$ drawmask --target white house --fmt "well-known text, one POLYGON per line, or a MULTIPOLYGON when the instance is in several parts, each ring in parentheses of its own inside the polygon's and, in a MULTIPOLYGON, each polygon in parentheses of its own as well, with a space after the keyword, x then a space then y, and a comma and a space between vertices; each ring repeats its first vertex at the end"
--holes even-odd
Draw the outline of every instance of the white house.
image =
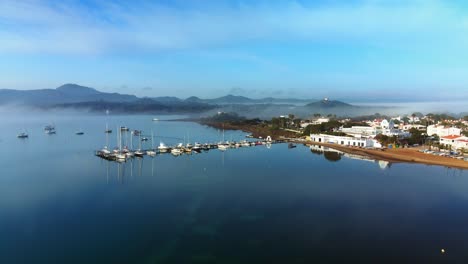
POLYGON ((440 137, 440 144, 447 145, 448 145, 454 150, 464 149, 468 150, 468 137, 456 135, 450 135, 446 136, 440 137))
POLYGON ((445 127, 441 125, 429 125, 427 128, 427 134, 429 135, 433 135, 435 134, 440 137, 443 137, 451 135, 461 135, 461 129, 454 127, 445 127))
POLYGON ((325 143, 329 143, 343 145, 348 146, 369 147, 374 147, 374 140, 370 138, 347 137, 345 136, 338 136, 323 134, 311 134, 310 136, 310 140, 314 142, 325 143))

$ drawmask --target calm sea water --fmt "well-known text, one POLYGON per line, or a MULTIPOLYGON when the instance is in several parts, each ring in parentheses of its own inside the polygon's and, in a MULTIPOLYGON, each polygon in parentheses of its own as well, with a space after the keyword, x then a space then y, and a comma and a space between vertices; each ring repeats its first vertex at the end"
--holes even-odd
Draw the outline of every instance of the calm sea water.
MULTIPOLYGON (((147 135, 154 130, 156 144, 161 140, 171 145, 189 138, 193 142, 218 141, 222 139, 222 131, 187 122, 151 122, 152 116, 13 115, 2 114, 0 129, 0 263, 331 263, 404 263, 466 263, 468 258, 468 171, 440 167, 410 164, 392 164, 386 167, 382 163, 353 159, 332 153, 322 154, 302 145, 290 150, 285 144, 218 151, 177 157, 166 155, 131 160, 121 165, 94 157, 93 151, 102 147, 106 140, 104 131, 106 122, 114 129, 110 142, 113 147, 116 143, 116 127, 121 125, 144 130, 147 135), (57 135, 45 135, 42 127, 52 122, 57 129, 57 135), (24 129, 30 133, 30 139, 18 140, 16 134, 24 129), (86 135, 78 136, 73 133, 82 129, 86 135)), ((225 140, 243 139, 245 134, 238 131, 226 131, 225 140)))

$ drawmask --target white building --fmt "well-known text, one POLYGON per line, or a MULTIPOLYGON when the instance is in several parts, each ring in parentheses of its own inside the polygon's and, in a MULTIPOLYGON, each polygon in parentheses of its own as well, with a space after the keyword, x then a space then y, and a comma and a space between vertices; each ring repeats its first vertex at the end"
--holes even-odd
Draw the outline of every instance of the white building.
POLYGON ((325 143, 329 143, 343 145, 348 146, 369 147, 374 147, 374 140, 370 138, 347 137, 343 136, 338 136, 323 134, 311 134, 310 136, 310 140, 314 142, 325 143))
POLYGON ((454 127, 446 127, 439 125, 429 125, 427 128, 427 134, 429 135, 433 135, 435 134, 440 137, 443 137, 451 135, 457 135, 457 136, 461 135, 461 129, 454 127))
POLYGON ((368 136, 376 137, 378 129, 374 127, 362 126, 353 126, 349 128, 341 128, 341 132, 342 132, 355 137, 368 136))
POLYGON ((468 137, 456 135, 450 135, 446 136, 440 137, 440 144, 444 145, 448 145, 454 150, 458 150, 463 149, 468 150, 468 137))
POLYGON ((417 124, 404 124, 406 125, 402 125, 401 129, 405 131, 409 131, 410 129, 414 128, 418 130, 426 130, 426 126, 421 125, 417 124))
POLYGON ((312 124, 317 125, 315 124, 320 124, 329 122, 331 120, 328 118, 317 118, 319 119, 312 120, 312 124))
POLYGON ((375 127, 357 126, 353 126, 350 128, 341 128, 340 131, 349 135, 356 137, 374 137, 379 134, 382 134, 388 136, 397 136, 401 138, 406 138, 412 135, 408 132, 398 129, 394 128, 393 120, 389 122, 384 120, 380 123, 384 125, 381 127, 375 127))

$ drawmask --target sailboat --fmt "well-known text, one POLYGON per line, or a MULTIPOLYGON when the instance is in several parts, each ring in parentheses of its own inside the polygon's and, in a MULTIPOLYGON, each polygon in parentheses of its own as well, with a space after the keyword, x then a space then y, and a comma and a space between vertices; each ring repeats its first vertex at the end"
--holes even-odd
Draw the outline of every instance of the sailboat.
POLYGON ((223 131, 222 133, 223 137, 222 142, 218 143, 218 149, 222 151, 224 151, 228 149, 230 147, 228 146, 230 145, 226 144, 225 140, 224 129, 224 125, 223 127, 223 131))
POLYGON ((112 133, 112 130, 108 128, 108 124, 106 122, 106 128, 104 132, 107 134, 110 133, 112 133))
POLYGON ((142 157, 144 156, 144 152, 141 149, 141 132, 139 135, 139 149, 134 152, 134 155, 138 157, 142 157))
POLYGON ((121 162, 126 161, 126 155, 122 153, 122 147, 121 136, 121 132, 120 130, 117 137, 118 139, 118 151, 115 155, 116 161, 121 162))
POLYGON ((151 149, 146 152, 147 154, 147 155, 151 156, 155 156, 156 154, 156 152, 154 150, 154 139, 153 130, 151 133, 151 147, 152 145, 151 149))

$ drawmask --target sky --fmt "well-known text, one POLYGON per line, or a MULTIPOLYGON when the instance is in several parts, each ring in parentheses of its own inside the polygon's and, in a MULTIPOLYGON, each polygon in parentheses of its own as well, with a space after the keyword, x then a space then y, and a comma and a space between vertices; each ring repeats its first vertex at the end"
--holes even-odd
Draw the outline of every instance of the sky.
POLYGON ((139 96, 176 96, 184 98, 194 95, 205 99, 231 94, 260 98, 272 96, 282 98, 317 98, 328 97, 351 101, 409 101, 468 100, 468 4, 461 0, 410 0, 379 1, 375 0, 322 0, 308 1, 302 0, 268 1, 264 0, 234 1, 222 0, 106 1, 0 0, 0 88, 17 89, 55 88, 65 83, 74 83, 95 88, 102 91, 135 94, 139 96))

